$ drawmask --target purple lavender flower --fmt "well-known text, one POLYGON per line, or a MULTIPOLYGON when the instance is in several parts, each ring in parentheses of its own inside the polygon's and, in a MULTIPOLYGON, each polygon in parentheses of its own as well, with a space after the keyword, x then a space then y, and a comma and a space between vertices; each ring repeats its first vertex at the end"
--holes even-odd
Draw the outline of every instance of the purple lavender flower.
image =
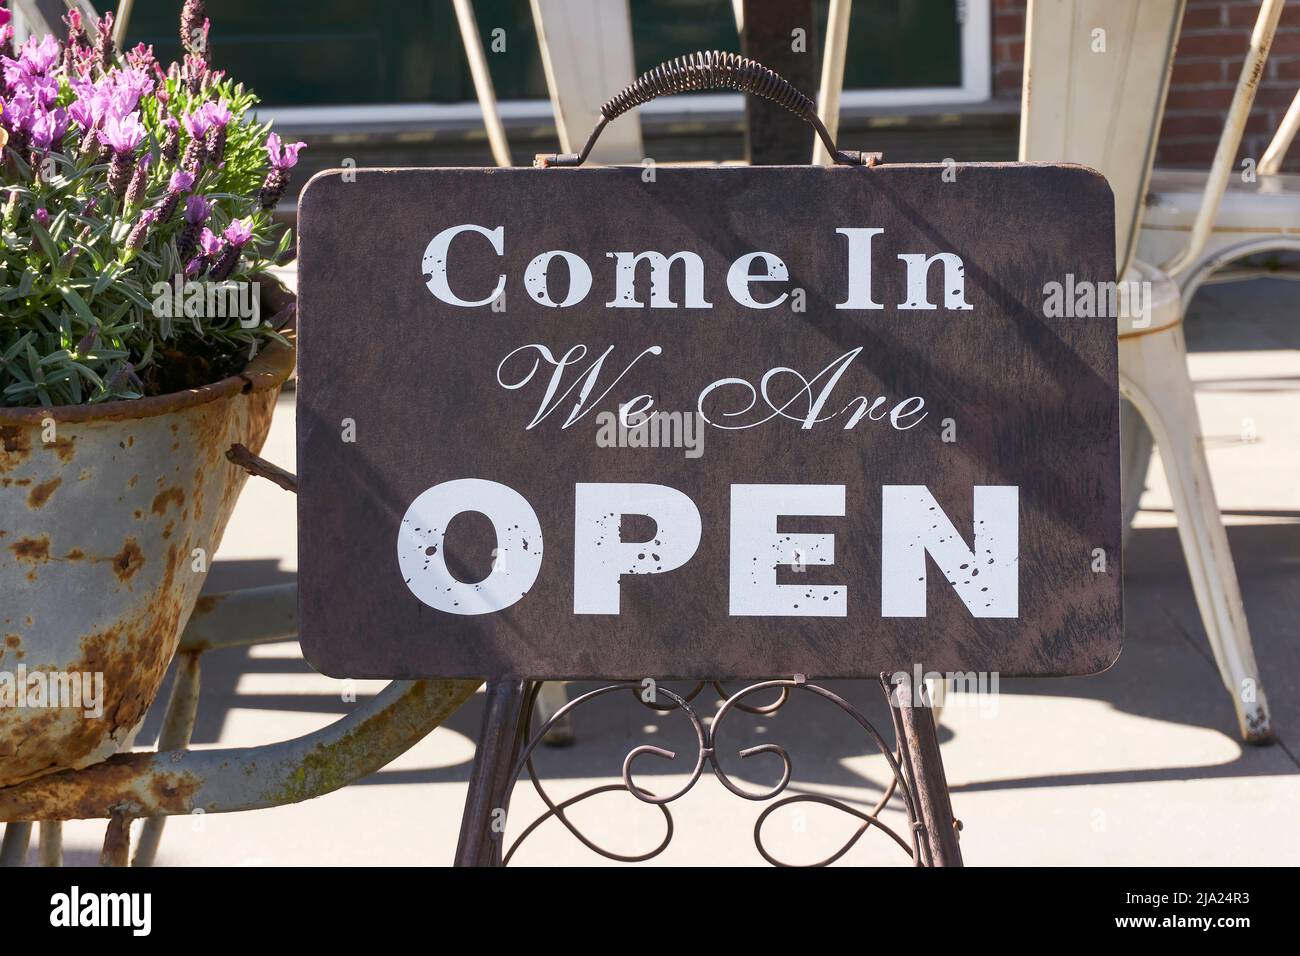
POLYGON ((298 163, 298 154, 306 145, 300 142, 284 146, 278 134, 272 133, 267 138, 266 150, 271 168, 259 192, 259 200, 263 209, 268 210, 273 209, 279 202, 290 180, 289 171, 298 163))
POLYGON ((66 27, 63 64, 65 73, 70 77, 76 73, 83 57, 82 48, 83 25, 80 11, 74 8, 68 11, 64 18, 66 27))
POLYGON ((32 126, 36 118, 37 109, 29 93, 20 89, 8 101, 0 100, 0 125, 9 131, 9 147, 21 154, 26 150, 32 126))
POLYGON ((307 145, 301 142, 282 146, 282 142, 278 134, 272 133, 268 136, 266 148, 271 167, 278 170, 288 170, 297 165, 299 151, 307 145))
POLYGON ((0 99, 0 105, 4 109, 0 114, 0 122, 14 134, 29 132, 37 112, 35 101, 27 91, 20 90, 7 100, 0 99))
POLYGON ((144 71, 133 69, 118 70, 105 79, 108 90, 109 103, 112 111, 122 115, 135 111, 142 97, 152 92, 154 85, 153 79, 144 71))
POLYGON ((38 111, 31 125, 31 142, 34 147, 43 151, 53 150, 58 152, 69 125, 69 117, 67 111, 60 109, 38 111))
POLYGON ((227 128, 233 117, 232 113, 224 100, 209 102, 203 108, 207 115, 210 125, 205 144, 206 153, 212 163, 219 166, 223 161, 227 138, 227 128))
POLYGON ((195 177, 190 173, 183 171, 178 171, 170 176, 168 192, 158 203, 155 208, 155 221, 161 226, 169 222, 173 216, 182 194, 192 188, 195 177))
MULTIPOLYGON (((211 212, 214 205, 199 195, 190 195, 187 199, 183 216, 186 226, 177 242, 178 260, 185 261, 189 259, 194 249, 199 233, 211 212)), ((205 230, 210 235, 210 230, 205 230)), ((216 241, 214 236, 212 242, 216 241)))
POLYGON ((155 219, 156 213, 151 209, 143 212, 128 236, 125 249, 132 250, 137 250, 142 247, 146 236, 155 219))
POLYGON ((208 219, 214 204, 199 195, 192 195, 187 198, 184 218, 187 224, 197 226, 201 225, 208 219))
POLYGON ((210 265, 222 250, 222 243, 220 238, 213 233, 211 229, 204 227, 199 233, 198 241, 199 249, 198 254, 188 261, 185 270, 186 278, 196 276, 206 265, 210 265))
POLYGON ((205 228, 200 232, 200 250, 204 257, 210 259, 217 255, 222 250, 221 240, 213 233, 211 229, 205 228))
POLYGON ((81 149, 87 155, 99 151, 102 145, 98 133, 110 106, 108 91, 101 86, 85 80, 74 80, 71 85, 79 97, 69 107, 69 114, 82 130, 81 149))
POLYGON ((46 35, 41 41, 32 36, 19 50, 19 55, 16 60, 6 56, 0 59, 6 84, 11 88, 19 86, 23 80, 47 74, 51 68, 59 62, 61 52, 58 41, 51 35, 46 35))
POLYGON ((84 357, 93 349, 97 343, 99 335, 100 327, 95 324, 78 342, 75 349, 77 355, 84 357))
POLYGON ((126 60, 131 67, 148 75, 155 73, 159 65, 152 46, 140 43, 126 54, 126 60))
POLYGON ((237 248, 241 248, 253 237, 250 223, 245 220, 235 220, 228 225, 223 234, 226 241, 237 248))
POLYGON ((191 138, 181 163, 183 169, 197 175, 207 159, 206 146, 206 136, 211 126, 210 116, 203 106, 189 113, 184 115, 181 121, 191 138))
POLYGON ((141 199, 148 181, 150 167, 153 161, 153 155, 145 152, 138 163, 127 188, 125 200, 128 207, 137 205, 141 199))
POLYGON ((133 112, 123 117, 110 115, 105 118, 103 127, 98 134, 101 143, 112 150, 113 155, 108 177, 108 185, 115 196, 121 197, 126 189, 133 171, 133 159, 135 150, 146 136, 146 130, 140 121, 138 113, 133 112))
POLYGON ((59 94, 59 81, 52 76, 35 76, 26 80, 23 86, 32 97, 38 106, 42 108, 48 108, 54 104, 59 94))
POLYGON ((50 219, 48 210, 43 207, 38 207, 33 214, 33 218, 43 227, 48 227, 50 219))
POLYGON ((209 276, 212 281, 222 282, 229 277, 239 262, 243 246, 251 240, 252 232, 250 224, 243 220, 235 220, 224 231, 225 244, 211 269, 209 276))
POLYGON ((11 23, 11 13, 6 9, 0 6, 0 56, 11 57, 13 53, 12 44, 14 33, 14 29, 11 23))
POLYGON ((94 129, 99 119, 92 96, 82 96, 69 105, 68 110, 70 118, 85 130, 90 131, 94 129))
POLYGON ((101 142, 113 149, 114 153, 133 153, 148 134, 136 111, 122 116, 107 115, 99 135, 101 142))
POLYGON ((193 139, 202 141, 211 125, 211 119, 205 105, 183 116, 183 123, 187 131, 193 139))
POLYGON ((169 165, 175 162, 179 151, 180 125, 178 121, 169 115, 164 121, 166 132, 161 148, 161 154, 164 161, 169 165))
POLYGON ((199 45, 205 39, 202 27, 207 18, 205 9, 202 0, 186 0, 182 9, 179 28, 179 37, 183 48, 186 52, 195 53, 202 52, 199 45))
POLYGON ((188 90, 192 96, 199 96, 209 78, 209 68, 206 58, 200 54, 187 53, 183 59, 182 74, 188 90))
POLYGON ((113 26, 114 18, 112 13, 108 12, 101 17, 97 24, 94 45, 95 58, 101 70, 107 74, 112 68, 115 51, 115 45, 113 39, 113 26))

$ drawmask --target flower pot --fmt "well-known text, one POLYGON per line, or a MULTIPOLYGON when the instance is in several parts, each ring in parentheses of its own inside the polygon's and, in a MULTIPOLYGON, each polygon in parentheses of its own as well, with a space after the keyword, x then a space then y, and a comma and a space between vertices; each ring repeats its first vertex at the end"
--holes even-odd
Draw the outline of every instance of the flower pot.
MULTIPOLYGON (((0 409, 0 787, 57 770, 87 766, 128 746, 156 696, 247 474, 224 457, 233 442, 259 451, 266 437, 279 390, 293 367, 294 351, 271 341, 243 372, 198 389, 131 401, 41 409, 0 409)), ((263 283, 263 315, 273 315, 292 302, 291 295, 272 283, 263 283)))

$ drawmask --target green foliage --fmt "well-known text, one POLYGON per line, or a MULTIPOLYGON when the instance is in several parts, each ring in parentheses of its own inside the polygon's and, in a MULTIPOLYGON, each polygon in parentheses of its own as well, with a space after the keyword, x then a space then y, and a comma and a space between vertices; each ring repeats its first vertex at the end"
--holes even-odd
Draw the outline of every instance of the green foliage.
MULTIPOLYGON (((129 399, 204 384, 240 369, 269 339, 283 339, 265 314, 257 328, 243 328, 237 315, 170 316, 156 307, 161 283, 177 284, 185 276, 202 282, 219 260, 215 247, 229 224, 240 219, 252 232, 228 278, 240 283, 288 256, 292 239, 262 207, 259 191, 272 171, 265 148, 270 125, 255 121, 255 95, 218 74, 205 73, 201 86, 174 65, 167 78, 141 97, 137 109, 148 136, 133 153, 132 170, 147 153, 153 160, 136 201, 116 197, 109 185, 109 167, 95 134, 72 122, 57 149, 38 150, 11 132, 0 168, 0 406, 49 406, 129 399), (231 113, 221 165, 206 161, 191 187, 175 196, 165 221, 147 222, 136 235, 144 240, 134 249, 128 240, 143 218, 166 208, 172 175, 178 171, 190 138, 181 124, 178 155, 170 163, 162 156, 168 116, 177 121, 209 102, 223 102, 231 113), (192 252, 181 262, 183 237, 189 228, 191 246, 197 230, 184 220, 187 196, 198 195, 211 202, 209 255, 192 252)), ((73 86, 61 67, 51 73, 59 80, 58 97, 50 109, 69 107, 85 89, 73 86)), ((103 80, 129 67, 119 59, 103 80)), ((5 108, 12 108, 16 91, 10 86, 5 108)))

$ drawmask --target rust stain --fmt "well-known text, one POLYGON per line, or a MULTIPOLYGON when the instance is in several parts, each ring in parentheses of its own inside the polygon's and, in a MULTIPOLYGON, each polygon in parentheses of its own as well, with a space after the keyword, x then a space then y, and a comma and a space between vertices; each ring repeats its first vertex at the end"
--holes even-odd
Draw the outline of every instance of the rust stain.
POLYGON ((125 541, 122 550, 117 554, 108 559, 114 572, 121 581, 125 582, 135 575, 144 562, 144 556, 135 538, 129 537, 125 541))
POLYGON ((134 487, 138 483, 139 477, 137 473, 131 477, 127 482, 127 487, 130 488, 134 487))
POLYGON ((43 535, 38 538, 23 538, 11 545, 10 549, 19 561, 42 562, 48 562, 50 558, 50 541, 48 535, 43 535))
POLYGON ((0 789, 0 815, 8 819, 25 819, 62 820, 103 818, 110 815, 110 810, 138 812, 145 809, 137 785, 143 776, 147 783, 148 795, 158 802, 157 809, 177 814, 190 812, 202 781, 193 773, 153 771, 156 753, 118 754, 85 770, 58 772, 26 786, 0 789))
POLYGON ((58 439, 52 446, 61 462, 68 462, 74 457, 75 453, 74 443, 75 439, 58 439))
POLYGON ((4 454, 0 456, 0 471, 9 471, 29 456, 31 448, 30 439, 27 428, 16 425, 0 425, 0 446, 4 454))
POLYGON ((81 560, 85 557, 85 553, 80 549, 74 548, 65 555, 65 559, 71 561, 77 561, 81 560))
POLYGON ((20 647, 22 643, 22 640, 20 636, 16 634, 6 634, 4 641, 6 647, 15 649, 20 647))
MULTIPOLYGON (((111 741, 119 741, 142 720, 155 699, 179 639, 179 625, 187 600, 187 585, 177 587, 177 571, 181 556, 174 544, 168 549, 165 579, 138 612, 124 616, 109 627, 82 637, 77 661, 59 665, 60 672, 103 673, 103 716, 88 719, 79 711, 72 715, 62 708, 36 712, 0 711, 0 817, 4 817, 5 786, 48 773, 81 762, 111 741)), ((61 805, 52 819, 65 819, 61 805)), ((178 785, 178 794, 183 795, 184 788, 178 785)))
POLYGON ((100 860, 100 866, 127 866, 130 847, 130 815, 116 811, 111 817, 102 846, 100 860))
POLYGON ((28 494, 28 507, 33 510, 41 508, 47 503, 54 492, 62 483, 62 477, 56 477, 45 482, 35 485, 28 494))
POLYGON ((168 505, 174 503, 178 508, 183 505, 185 498, 185 492, 181 486, 173 486, 158 493, 154 498, 150 509, 154 514, 163 515, 168 505))

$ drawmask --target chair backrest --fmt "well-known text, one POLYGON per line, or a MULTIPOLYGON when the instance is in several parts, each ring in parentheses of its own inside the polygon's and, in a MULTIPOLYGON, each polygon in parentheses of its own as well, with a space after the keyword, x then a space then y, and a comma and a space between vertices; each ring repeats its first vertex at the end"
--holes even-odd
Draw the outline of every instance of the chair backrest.
POLYGON ((1115 195, 1117 276, 1122 276, 1132 259, 1186 0, 1029 0, 1020 138, 1021 161, 1080 163, 1095 168, 1106 177, 1115 195))
MULTIPOLYGON (((627 0, 532 0, 532 8, 562 151, 579 152, 600 117, 600 108, 604 102, 636 78, 632 39, 631 17, 627 0)), ((595 146, 589 160, 598 164, 641 163, 644 153, 639 123, 635 114, 609 126, 595 146)))

